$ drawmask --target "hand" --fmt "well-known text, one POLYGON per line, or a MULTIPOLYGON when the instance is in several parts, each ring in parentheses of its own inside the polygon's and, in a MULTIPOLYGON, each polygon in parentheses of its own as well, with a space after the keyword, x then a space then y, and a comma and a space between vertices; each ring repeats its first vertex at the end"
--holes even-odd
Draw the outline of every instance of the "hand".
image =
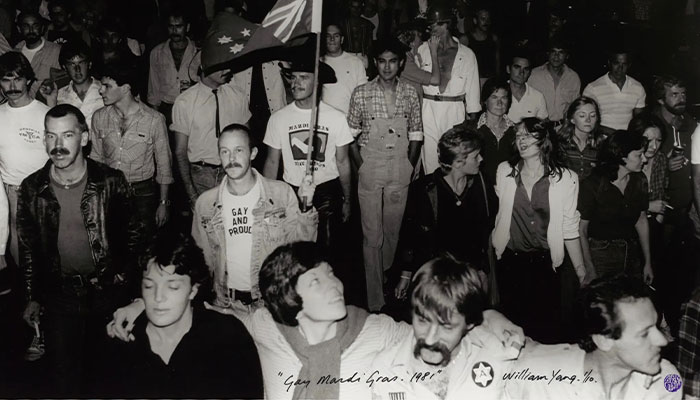
POLYGON ((106 327, 108 335, 112 338, 117 338, 126 342, 136 340, 131 332, 134 326, 134 322, 145 309, 145 304, 142 298, 137 299, 129 305, 117 309, 113 314, 113 319, 106 327))
POLYGON ((158 207, 155 215, 156 223, 157 227, 161 227, 166 223, 168 222, 170 214, 169 211, 169 206, 161 203, 158 207))
POLYGON ((666 202, 662 200, 653 200, 655 201, 650 201, 649 204, 648 211, 653 213, 662 214, 665 212, 665 207, 666 209, 667 202, 666 202))
POLYGON ((650 263, 646 262, 643 268, 643 277, 644 281, 647 285, 651 285, 651 282, 652 284, 654 278, 654 274, 650 263))
POLYGON ((410 279, 405 278, 402 276, 399 281, 395 289, 394 293, 396 298, 400 300, 405 298, 406 296, 408 287, 410 283, 410 279))
POLYGON ((46 80, 41 83, 39 90, 46 100, 47 100, 48 106, 55 106, 57 102, 57 94, 58 90, 55 82, 50 81, 46 80))
POLYGON ((342 222, 345 223, 349 221, 351 214, 351 205, 350 201, 347 199, 343 201, 342 208, 342 222))
POLYGON ((430 51, 431 54, 436 54, 438 50, 439 42, 440 44, 440 38, 436 35, 431 35, 431 36, 428 40, 428 47, 430 51))
POLYGON ((580 282, 580 286, 583 287, 587 286, 591 282, 595 279, 597 278, 597 274, 593 268, 587 268, 586 271, 583 281, 580 282))
POLYGON ((316 186, 313 182, 313 178, 311 175, 307 175, 303 178, 297 193, 299 198, 308 206, 310 207, 312 203, 315 192, 316 186))
POLYGON ((584 265, 577 265, 579 266, 574 266, 574 270, 576 274, 580 284, 582 286, 585 281, 586 275, 586 270, 584 265))
POLYGON ((30 301, 25 308, 23 315, 25 322, 32 327, 34 326, 34 322, 39 322, 39 318, 41 313, 41 307, 39 303, 35 301, 30 301))
POLYGON ((667 153, 668 160, 668 166, 670 171, 673 172, 679 170, 684 166, 686 162, 686 158, 681 154, 674 156, 672 154, 673 150, 672 150, 667 153))
POLYGON ((514 324, 498 311, 490 309, 483 312, 483 326, 496 336, 506 347, 510 346, 519 348, 523 346, 525 342, 525 336, 522 328, 514 324))

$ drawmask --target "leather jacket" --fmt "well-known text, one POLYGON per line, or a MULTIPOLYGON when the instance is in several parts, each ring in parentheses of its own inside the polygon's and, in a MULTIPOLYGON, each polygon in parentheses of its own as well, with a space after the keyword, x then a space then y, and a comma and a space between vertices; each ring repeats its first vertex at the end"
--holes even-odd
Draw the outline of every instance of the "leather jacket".
MULTIPOLYGON (((96 272, 91 276, 93 285, 98 288, 105 288, 124 283, 124 278, 132 278, 138 271, 136 267, 137 256, 142 249, 137 240, 142 224, 131 216, 132 194, 123 173, 87 158, 87 180, 80 205, 96 272)), ((52 163, 50 159, 44 167, 24 179, 19 189, 17 211, 17 225, 19 252, 19 266, 24 272, 27 299, 40 302, 45 293, 60 290, 62 282, 60 257, 58 253, 58 233, 60 217, 60 206, 51 185, 49 173, 52 163)))

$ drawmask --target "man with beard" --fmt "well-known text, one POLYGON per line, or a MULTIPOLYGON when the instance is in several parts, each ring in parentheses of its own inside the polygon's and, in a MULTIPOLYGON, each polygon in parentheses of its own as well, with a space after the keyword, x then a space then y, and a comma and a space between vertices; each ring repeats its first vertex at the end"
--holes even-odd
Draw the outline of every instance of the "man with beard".
POLYGON ((24 39, 15 45, 15 50, 21 52, 30 62, 35 74, 36 78, 30 89, 31 98, 37 91, 43 81, 50 78, 50 72, 51 68, 60 69, 59 59, 60 45, 46 40, 43 37, 46 29, 44 20, 38 13, 32 12, 23 12, 17 17, 17 22, 20 32, 24 39))
POLYGON ((134 217, 144 225, 142 244, 155 234, 156 226, 160 227, 168 221, 170 214, 169 187, 174 182, 171 170, 172 160, 164 116, 146 105, 138 99, 136 67, 132 65, 108 65, 102 73, 100 93, 106 106, 94 113, 90 134, 92 146, 90 156, 93 160, 104 163, 123 172, 134 194, 134 217))
POLYGON ((511 360, 518 356, 520 343, 504 344, 492 333, 482 326, 483 312, 489 305, 485 290, 485 276, 468 264, 461 263, 449 255, 430 260, 418 270, 411 283, 412 333, 396 344, 380 353, 374 361, 371 372, 373 398, 386 400, 435 399, 502 399, 505 382, 502 375, 510 370, 511 360))
POLYGON ((680 315, 680 305, 688 299, 694 287, 693 277, 697 268, 698 252, 700 240, 700 234, 694 234, 696 229, 700 233, 700 217, 697 212, 700 208, 692 206, 694 195, 694 181, 698 179, 697 155, 693 157, 691 138, 697 126, 697 122, 686 110, 686 83, 674 76, 662 75, 654 81, 654 95, 656 103, 652 113, 658 117, 664 125, 665 139, 661 145, 660 151, 667 156, 669 173, 666 194, 669 207, 664 214, 664 249, 666 270, 663 277, 668 278, 668 282, 659 282, 659 285, 669 289, 664 297, 664 313, 673 331, 677 332, 680 315), (693 229, 694 224, 699 228, 693 229))
POLYGON ((101 86, 100 82, 91 76, 91 51, 83 41, 69 42, 62 46, 59 58, 61 66, 67 73, 70 80, 69 84, 57 90, 55 84, 50 85, 43 85, 40 89, 50 107, 60 104, 70 104, 80 109, 85 116, 88 126, 91 126, 93 112, 105 106, 99 91, 101 86))
POLYGON ((169 124, 172 118, 172 108, 177 96, 199 80, 197 72, 200 65, 200 57, 193 41, 187 37, 190 27, 188 20, 184 12, 178 8, 171 8, 167 20, 169 39, 155 46, 151 52, 150 57, 147 102, 163 114, 169 124))
POLYGON ((72 12, 66 0, 51 0, 48 6, 49 14, 51 20, 51 24, 47 31, 47 39, 50 41, 60 45, 64 45, 68 43, 75 43, 82 40, 82 35, 71 27, 69 22, 72 12))
POLYGON ((669 343, 658 327, 659 319, 651 298, 653 294, 648 286, 639 280, 622 275, 594 280, 581 294, 582 311, 581 316, 582 338, 577 346, 570 344, 544 345, 533 344, 526 347, 510 372, 502 375, 506 382, 506 398, 515 400, 532 399, 542 400, 577 399, 666 400, 682 398, 681 381, 676 368, 668 361, 661 357, 661 349, 669 343))
POLYGON ((8 52, 0 57, 0 86, 4 95, 8 99, 7 103, 0 105, 0 120, 2 124, 0 128, 0 174, 4 183, 10 206, 10 251, 15 261, 19 261, 17 242, 16 220, 17 204, 17 191, 22 180, 45 164, 48 158, 42 142, 44 134, 44 126, 42 122, 49 108, 42 103, 33 99, 29 92, 29 88, 36 79, 33 69, 25 56, 17 52, 8 52))
POLYGON ((45 120, 45 133, 43 143, 50 159, 44 166, 23 180, 19 192, 17 219, 20 253, 19 266, 24 272, 27 302, 23 317, 30 326, 41 319, 45 335, 48 369, 55 385, 49 393, 53 396, 81 396, 84 383, 92 381, 89 375, 100 358, 98 354, 104 334, 103 321, 126 294, 125 279, 136 271, 134 258, 140 226, 131 216, 131 191, 122 172, 85 158, 83 148, 88 142, 88 130, 84 116, 76 107, 62 103, 48 111, 45 120))

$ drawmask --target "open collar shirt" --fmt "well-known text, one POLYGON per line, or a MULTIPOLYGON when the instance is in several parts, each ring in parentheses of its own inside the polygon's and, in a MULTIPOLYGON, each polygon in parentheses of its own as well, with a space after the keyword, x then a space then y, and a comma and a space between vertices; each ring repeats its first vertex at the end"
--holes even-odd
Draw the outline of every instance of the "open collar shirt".
POLYGON ((578 74, 566 65, 563 66, 563 72, 558 84, 555 85, 552 75, 547 68, 548 62, 538 67, 534 68, 528 81, 528 84, 541 92, 544 96, 550 120, 555 121, 559 121, 563 119, 569 105, 580 95, 581 83, 578 74))
POLYGON ((82 101, 75 90, 73 82, 59 89, 57 95, 57 104, 70 104, 80 109, 81 112, 85 115, 86 121, 89 127, 92 126, 91 122, 94 112, 105 106, 99 91, 101 85, 99 81, 91 77, 92 82, 85 95, 84 99, 82 101))

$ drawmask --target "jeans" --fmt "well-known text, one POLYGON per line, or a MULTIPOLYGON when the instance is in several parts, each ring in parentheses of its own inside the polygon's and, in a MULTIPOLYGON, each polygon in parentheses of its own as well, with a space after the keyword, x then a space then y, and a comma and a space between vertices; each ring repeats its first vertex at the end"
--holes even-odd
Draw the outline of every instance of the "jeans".
POLYGON ((642 275, 641 250, 639 242, 636 238, 599 240, 600 239, 589 238, 589 246, 592 260, 598 277, 608 276, 623 272, 630 275, 641 279, 642 275))
POLYGON ((203 166, 196 164, 190 164, 190 172, 193 184, 198 194, 199 195, 212 188, 217 186, 221 181, 224 175, 223 168, 220 166, 216 168, 208 166, 203 166))
POLYGON ((143 236, 139 238, 139 243, 150 243, 151 238, 155 235, 156 227, 155 214, 159 204, 159 187, 153 179, 144 180, 144 181, 129 183, 133 191, 133 217, 143 224, 143 236))
POLYGON ((497 277, 502 313, 512 321, 522 327, 526 335, 541 343, 558 343, 563 334, 561 325, 560 302, 560 281, 559 272, 553 270, 550 251, 541 251, 523 252, 506 249, 497 264, 497 277))
POLYGON ((10 239, 10 248, 9 246, 10 253, 17 264, 19 264, 18 249, 18 243, 16 219, 19 186, 4 184, 6 193, 8 198, 9 210, 10 239))

